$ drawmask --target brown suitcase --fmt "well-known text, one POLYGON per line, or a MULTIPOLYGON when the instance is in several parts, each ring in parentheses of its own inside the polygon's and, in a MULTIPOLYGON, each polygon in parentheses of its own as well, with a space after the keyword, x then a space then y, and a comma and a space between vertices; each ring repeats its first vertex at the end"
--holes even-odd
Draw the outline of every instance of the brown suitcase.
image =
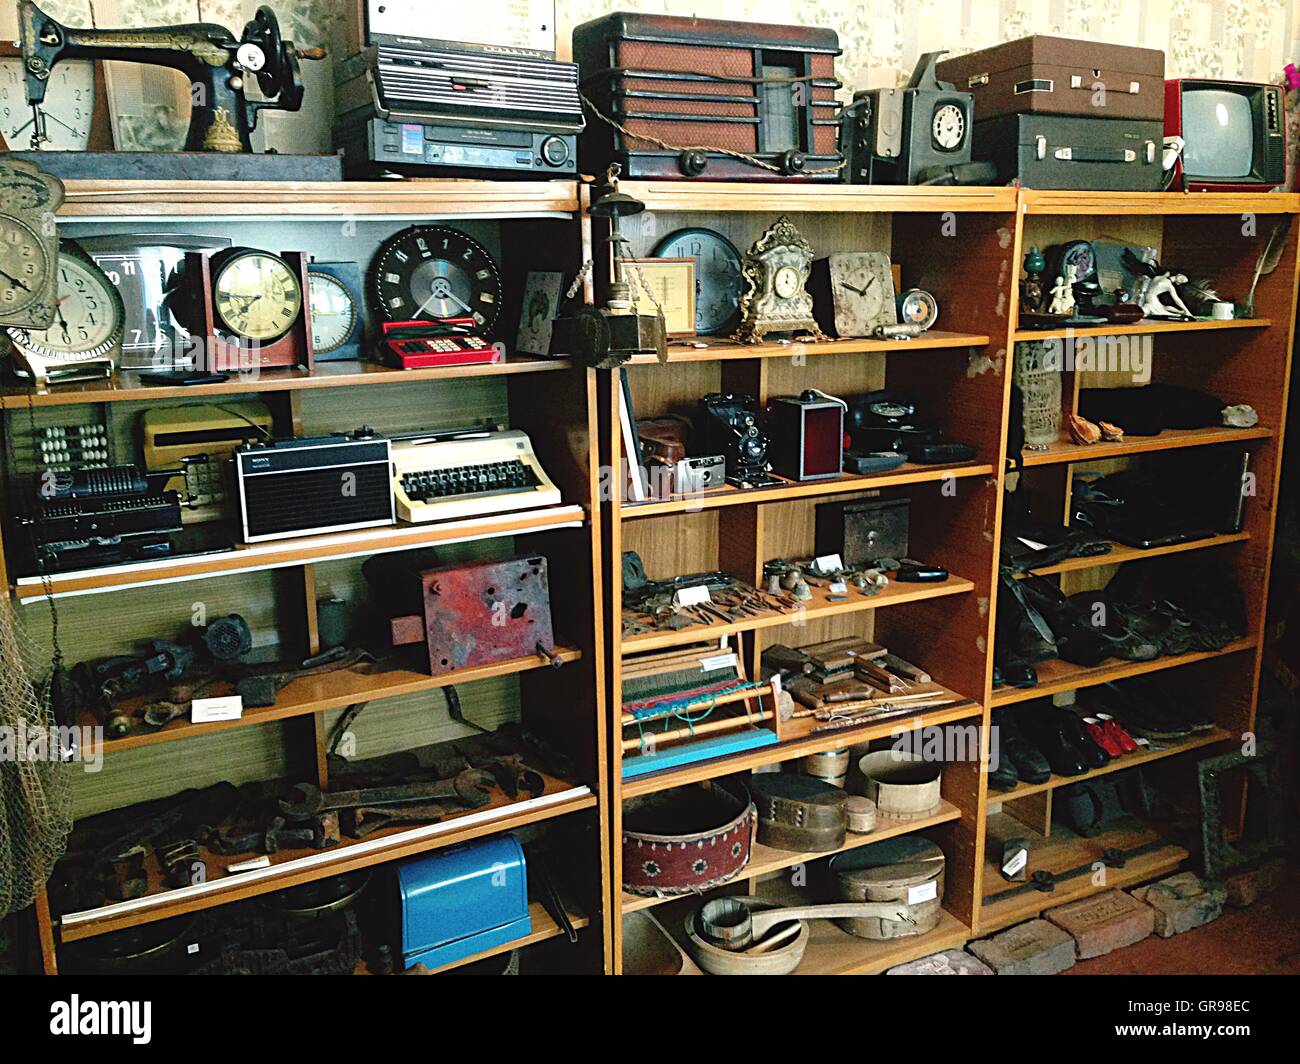
POLYGON ((1007 114, 1028 113, 1164 121, 1164 54, 1160 50, 1041 35, 1036 35, 938 62, 937 77, 973 94, 976 121, 1007 114))

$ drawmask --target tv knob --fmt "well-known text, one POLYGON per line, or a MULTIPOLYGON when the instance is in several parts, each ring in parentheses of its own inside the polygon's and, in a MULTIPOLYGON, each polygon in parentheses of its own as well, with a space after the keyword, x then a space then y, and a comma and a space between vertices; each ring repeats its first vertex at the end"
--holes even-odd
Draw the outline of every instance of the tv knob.
POLYGON ((540 153, 544 161, 549 165, 555 167, 561 166, 569 160, 569 150, 567 144, 562 138, 555 136, 550 136, 543 141, 540 148, 540 153))
POLYGON ((696 150, 684 150, 679 154, 678 163, 681 172, 688 177, 698 177, 704 172, 708 164, 707 156, 704 152, 696 150))
POLYGON ((790 175, 801 173, 806 167, 806 158, 805 154, 795 149, 790 149, 782 154, 780 163, 783 174, 790 175))

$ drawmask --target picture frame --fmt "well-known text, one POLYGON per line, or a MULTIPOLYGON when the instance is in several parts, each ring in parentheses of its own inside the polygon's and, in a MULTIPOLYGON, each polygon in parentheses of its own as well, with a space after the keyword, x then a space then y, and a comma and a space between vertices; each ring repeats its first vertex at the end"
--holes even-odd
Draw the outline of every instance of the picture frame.
MULTIPOLYGON (((668 336, 691 337, 696 336, 696 260, 692 258, 653 258, 627 260, 628 272, 636 271, 644 285, 659 303, 665 317, 665 330, 668 336)), ((635 313, 653 315, 658 311, 634 278, 629 276, 635 313)))
POLYGON ((539 356, 549 356, 553 322, 559 313, 564 278, 562 273, 547 271, 530 271, 527 275, 522 299, 515 348, 518 353, 539 356))

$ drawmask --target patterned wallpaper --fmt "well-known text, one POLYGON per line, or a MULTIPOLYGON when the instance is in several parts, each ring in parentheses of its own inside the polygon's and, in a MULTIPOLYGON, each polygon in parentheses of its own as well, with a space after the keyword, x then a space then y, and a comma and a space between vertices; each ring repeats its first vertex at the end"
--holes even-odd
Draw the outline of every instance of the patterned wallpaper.
MULTIPOLYGON (((838 70, 847 90, 903 83, 920 53, 947 45, 954 52, 966 52, 1035 32, 1165 49, 1168 76, 1216 76, 1266 81, 1279 81, 1284 64, 1300 58, 1300 0, 557 0, 557 26, 562 54, 567 54, 571 26, 615 9, 834 27, 844 51, 838 70)), ((221 23, 237 34, 263 0, 94 0, 98 26, 165 24, 201 20, 221 23)), ((303 64, 309 103, 301 115, 268 114, 262 134, 286 151, 328 150, 333 81, 327 62, 303 64)), ((286 36, 302 46, 330 43, 330 25, 340 17, 348 0, 271 0, 286 36)), ((187 122, 161 105, 141 115, 125 115, 123 124, 139 145, 157 148, 176 147, 187 122)), ((69 24, 90 24, 90 0, 41 0, 47 11, 69 24)), ((15 5, 0 4, 0 30, 10 37, 15 5)), ((428 0, 431 11, 455 6, 453 0, 428 0)))

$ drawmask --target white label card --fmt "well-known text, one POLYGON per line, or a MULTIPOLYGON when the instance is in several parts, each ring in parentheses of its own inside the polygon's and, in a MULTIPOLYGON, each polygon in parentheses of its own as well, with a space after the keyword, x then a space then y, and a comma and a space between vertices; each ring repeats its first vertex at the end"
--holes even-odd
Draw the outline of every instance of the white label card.
POLYGON ((1022 849, 1016 852, 1012 857, 1003 864, 1002 872, 1008 877, 1014 876, 1027 866, 1028 850, 1022 849))
POLYGON ((730 653, 717 655, 701 659, 701 671, 707 672, 730 667, 735 666, 737 662, 736 653, 730 653))
POLYGON ((191 702, 191 722, 201 723, 241 719, 243 710, 242 696, 238 695, 195 699, 191 702))
POLYGON ((687 607, 712 602, 708 587, 704 585, 680 588, 674 593, 673 604, 677 607, 687 607))
POLYGON ((841 571, 845 568, 841 559, 840 555, 837 553, 816 558, 814 564, 818 571, 822 573, 830 573, 841 571))
POLYGON ((933 881, 909 887, 907 897, 907 904, 912 905, 935 899, 937 895, 937 881, 933 881))

